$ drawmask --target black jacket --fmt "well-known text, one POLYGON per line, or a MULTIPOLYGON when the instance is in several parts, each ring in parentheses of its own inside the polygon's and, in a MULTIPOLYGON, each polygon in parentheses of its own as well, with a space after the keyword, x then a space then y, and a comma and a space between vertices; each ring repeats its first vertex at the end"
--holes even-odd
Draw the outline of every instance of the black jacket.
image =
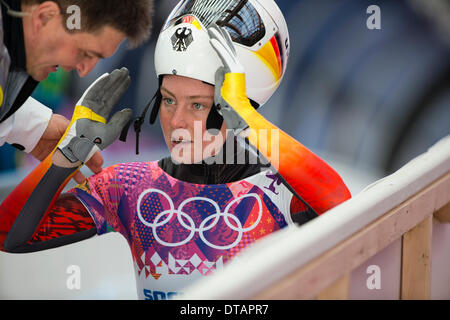
MULTIPOLYGON (((2 4, 1 7, 2 11, 2 24, 0 27, 3 31, 3 44, 8 51, 1 54, 8 54, 10 59, 10 65, 2 64, 0 67, 0 73, 6 75, 6 82, 2 88, 3 94, 3 102, 0 108, 0 123, 13 114, 30 96, 38 84, 26 71, 26 56, 23 30, 22 19, 8 15, 6 7, 2 4)), ((21 11, 21 1, 13 0, 5 0, 12 10, 21 11)))
MULTIPOLYGON (((159 160, 158 164, 167 174, 179 180, 191 183, 200 184, 221 184, 233 182, 241 180, 256 174, 271 167, 267 160, 253 148, 251 146, 248 141, 232 136, 228 136, 227 141, 233 141, 229 144, 234 146, 232 156, 227 158, 227 143, 225 143, 221 151, 216 157, 208 158, 200 163, 192 164, 175 164, 170 157, 159 160)), ((300 225, 309 221, 319 215, 304 201, 303 201, 289 185, 282 176, 276 173, 279 180, 299 199, 303 202, 308 209, 308 212, 290 212, 294 222, 300 225)))

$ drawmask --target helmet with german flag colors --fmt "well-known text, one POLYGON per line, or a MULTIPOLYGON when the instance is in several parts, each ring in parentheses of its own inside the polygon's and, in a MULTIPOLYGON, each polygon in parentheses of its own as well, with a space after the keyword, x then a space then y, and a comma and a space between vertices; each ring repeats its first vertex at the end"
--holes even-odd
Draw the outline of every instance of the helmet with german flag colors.
POLYGON ((155 66, 157 75, 172 74, 193 78, 215 85, 215 72, 223 64, 210 44, 207 29, 214 23, 228 31, 234 43, 239 61, 245 67, 247 95, 256 107, 263 105, 276 90, 285 72, 289 53, 289 36, 286 22, 277 4, 272 0, 181 0, 173 10, 166 21, 161 31, 156 45, 155 56, 155 66))

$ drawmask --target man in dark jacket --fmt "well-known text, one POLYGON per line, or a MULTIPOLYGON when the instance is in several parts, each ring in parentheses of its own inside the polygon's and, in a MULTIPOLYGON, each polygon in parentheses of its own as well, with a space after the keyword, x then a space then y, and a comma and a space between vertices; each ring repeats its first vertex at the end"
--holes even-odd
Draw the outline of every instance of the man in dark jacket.
MULTIPOLYGON (((95 66, 100 59, 112 56, 122 41, 127 37, 131 46, 135 47, 147 39, 150 31, 153 6, 153 0, 110 0, 105 7, 105 2, 84 0, 56 0, 52 1, 34 0, 1 0, 2 7, 0 29, 0 146, 6 142, 21 150, 32 154, 35 158, 42 160, 53 150, 69 123, 65 117, 55 114, 47 107, 30 97, 38 82, 47 78, 50 72, 55 72, 60 67, 67 71, 76 70, 81 77, 86 76, 95 66)), ((100 172, 103 160, 97 152, 88 165, 93 172, 100 172)), ((75 178, 79 183, 85 178, 80 174, 75 178)))

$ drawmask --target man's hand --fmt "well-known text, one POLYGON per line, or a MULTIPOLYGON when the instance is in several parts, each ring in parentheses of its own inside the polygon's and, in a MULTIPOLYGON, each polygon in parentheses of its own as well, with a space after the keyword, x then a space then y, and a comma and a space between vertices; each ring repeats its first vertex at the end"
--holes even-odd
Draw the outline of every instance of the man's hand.
POLYGON ((57 144, 66 130, 70 122, 68 119, 61 115, 53 114, 49 122, 47 127, 40 140, 33 150, 29 153, 34 157, 40 161, 43 161, 55 148, 57 144))
MULTIPOLYGON (((30 153, 33 157, 42 162, 55 148, 57 144, 66 130, 70 122, 68 119, 61 115, 53 114, 45 131, 40 140, 33 150, 30 153)), ((104 162, 103 158, 99 152, 96 152, 92 157, 85 165, 95 174, 101 172, 103 163, 104 162)), ((79 171, 74 175, 74 180, 79 184, 84 182, 87 178, 79 171)))

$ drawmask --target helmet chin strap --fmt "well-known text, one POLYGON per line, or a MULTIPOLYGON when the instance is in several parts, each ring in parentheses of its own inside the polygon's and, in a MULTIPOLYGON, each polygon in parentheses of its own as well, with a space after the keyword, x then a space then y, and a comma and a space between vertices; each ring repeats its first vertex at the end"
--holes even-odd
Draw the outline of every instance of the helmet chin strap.
POLYGON ((141 129, 141 127, 144 122, 146 114, 151 104, 156 97, 159 91, 158 91, 149 102, 144 109, 141 115, 142 116, 132 118, 123 128, 119 139, 124 142, 126 142, 127 135, 129 128, 133 122, 134 130, 136 133, 136 154, 139 154, 139 136, 141 129))
MULTIPOLYGON (((152 126, 154 124, 157 118, 159 111, 162 98, 160 89, 162 84, 163 77, 161 75, 159 78, 159 85, 158 89, 152 98, 147 104, 142 113, 141 116, 132 118, 125 126, 122 131, 119 139, 124 142, 126 142, 127 135, 130 127, 133 122, 134 130, 136 133, 136 154, 139 154, 139 135, 147 113, 154 100, 152 109, 149 118, 149 122, 152 126)), ((216 105, 213 105, 208 115, 206 125, 206 129, 213 135, 217 135, 220 131, 224 120, 218 111, 216 105)))
MULTIPOLYGON (((161 94, 159 88, 153 97, 146 106, 143 111, 141 116, 133 118, 126 124, 121 133, 120 140, 126 142, 127 133, 132 123, 134 124, 134 130, 136 133, 136 154, 139 154, 139 135, 147 113, 149 108, 153 101, 154 101, 152 110, 150 115, 149 122, 151 125, 155 123, 160 107, 161 99, 161 94)), ((213 106, 208 116, 206 126, 207 130, 213 135, 217 135, 221 129, 223 121, 223 117, 218 113, 217 108, 213 106)))
POLYGON ((157 92, 156 92, 154 97, 155 101, 150 115, 149 122, 152 126, 154 124, 157 118, 159 112, 160 106, 162 100, 162 96, 160 91, 159 88, 157 92))
POLYGON ((206 124, 206 128, 209 132, 209 133, 213 135, 217 135, 219 132, 222 126, 224 120, 222 116, 219 113, 216 105, 213 105, 208 115, 206 124))
POLYGON ((119 139, 124 142, 126 142, 127 134, 130 126, 133 122, 134 130, 136 133, 136 154, 139 155, 139 135, 141 131, 141 128, 145 120, 146 115, 153 101, 154 101, 152 110, 150 116, 149 122, 153 125, 156 120, 162 99, 160 89, 162 82, 162 77, 159 77, 159 85, 158 89, 152 98, 147 104, 142 112, 141 116, 133 118, 126 124, 122 131, 119 139))

